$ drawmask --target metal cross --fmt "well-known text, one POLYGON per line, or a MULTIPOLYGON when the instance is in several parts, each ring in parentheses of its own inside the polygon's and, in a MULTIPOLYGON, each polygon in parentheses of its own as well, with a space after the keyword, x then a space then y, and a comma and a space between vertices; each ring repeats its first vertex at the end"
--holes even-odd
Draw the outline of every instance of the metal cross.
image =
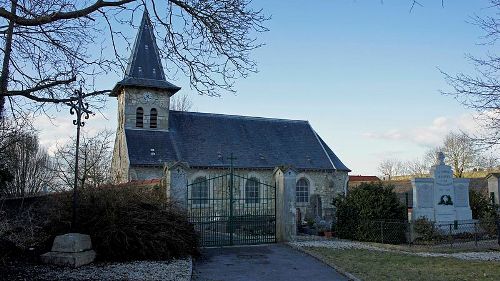
POLYGON ((74 178, 73 198, 72 213, 72 222, 71 227, 74 232, 76 230, 77 216, 77 210, 78 194, 77 190, 78 172, 79 147, 80 133, 80 128, 84 126, 86 122, 82 121, 82 117, 85 119, 89 119, 89 115, 93 113, 89 109, 89 104, 83 101, 85 94, 84 96, 81 86, 80 89, 74 92, 76 99, 70 101, 66 103, 70 108, 70 115, 76 115, 76 119, 73 120, 73 125, 77 126, 76 142, 74 178))

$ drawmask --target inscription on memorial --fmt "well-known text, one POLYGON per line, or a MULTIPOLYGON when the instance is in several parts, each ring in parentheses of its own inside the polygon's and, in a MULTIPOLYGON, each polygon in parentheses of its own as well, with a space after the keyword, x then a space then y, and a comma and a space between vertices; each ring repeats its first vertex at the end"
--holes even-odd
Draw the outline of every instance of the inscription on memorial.
POLYGON ((455 206, 458 207, 468 207, 468 187, 464 185, 457 185, 455 189, 455 206))
POLYGON ((424 184, 417 189, 417 193, 418 201, 419 202, 418 207, 425 208, 432 208, 433 206, 433 190, 432 185, 428 184, 424 184))

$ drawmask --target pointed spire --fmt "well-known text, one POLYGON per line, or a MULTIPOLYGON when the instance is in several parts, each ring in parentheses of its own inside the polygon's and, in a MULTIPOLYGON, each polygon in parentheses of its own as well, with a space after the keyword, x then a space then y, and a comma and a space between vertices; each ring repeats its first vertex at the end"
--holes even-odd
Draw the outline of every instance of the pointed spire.
POLYGON ((148 11, 145 9, 141 22, 128 63, 123 80, 117 83, 110 96, 116 96, 120 88, 124 86, 130 86, 152 88, 166 90, 172 95, 180 89, 180 88, 166 81, 164 71, 162 65, 159 50, 156 41, 153 28, 151 22, 148 11))
POLYGON ((158 80, 165 80, 165 77, 154 33, 149 15, 146 9, 145 9, 136 39, 134 44, 125 75, 126 76, 138 78, 158 80))

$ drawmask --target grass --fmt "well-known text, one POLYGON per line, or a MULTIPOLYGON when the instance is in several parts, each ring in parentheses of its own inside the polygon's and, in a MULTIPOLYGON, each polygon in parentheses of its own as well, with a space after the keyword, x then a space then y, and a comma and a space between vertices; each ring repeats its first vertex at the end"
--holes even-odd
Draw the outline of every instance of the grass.
POLYGON ((500 262, 486 261, 468 261, 451 258, 431 257, 421 257, 397 253, 352 249, 342 250, 326 248, 304 248, 308 252, 322 256, 325 261, 338 267, 350 273, 363 280, 454 280, 500 280, 500 262))
POLYGON ((451 248, 449 244, 445 243, 438 245, 414 245, 410 246, 406 244, 398 245, 376 243, 374 242, 363 242, 366 244, 385 249, 397 251, 416 252, 446 253, 471 252, 485 252, 500 251, 500 248, 496 239, 494 240, 489 240, 479 241, 477 247, 473 241, 470 242, 454 243, 451 248))

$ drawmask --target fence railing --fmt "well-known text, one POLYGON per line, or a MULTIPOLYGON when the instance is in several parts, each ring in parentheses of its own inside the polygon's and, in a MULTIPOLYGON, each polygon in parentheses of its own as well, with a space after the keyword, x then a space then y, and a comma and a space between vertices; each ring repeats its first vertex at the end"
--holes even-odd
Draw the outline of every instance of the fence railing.
POLYGON ((401 221, 383 221, 381 220, 367 221, 358 224, 356 234, 348 238, 356 240, 382 243, 387 244, 431 245, 444 245, 448 244, 451 246, 466 243, 470 243, 477 246, 482 241, 494 240, 498 239, 498 221, 491 219, 489 220, 480 220, 472 222, 461 222, 459 221, 447 223, 438 223, 426 221, 413 221, 409 222, 401 221))

